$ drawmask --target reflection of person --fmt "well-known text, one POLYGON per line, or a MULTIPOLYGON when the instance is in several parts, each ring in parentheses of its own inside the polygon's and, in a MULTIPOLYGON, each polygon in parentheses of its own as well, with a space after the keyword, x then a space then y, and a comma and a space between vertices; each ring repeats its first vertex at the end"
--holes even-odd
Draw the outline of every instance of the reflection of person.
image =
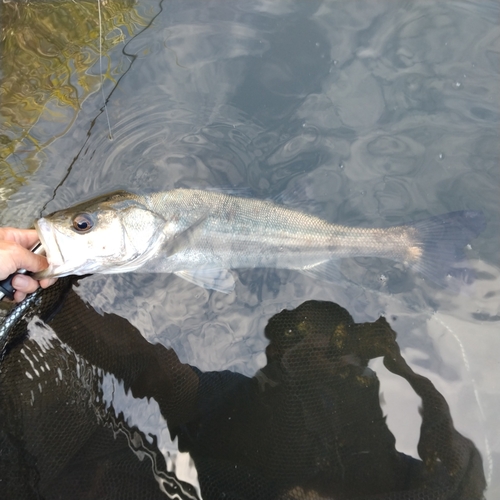
MULTIPOLYGON (((29 250, 38 242, 38 236, 35 230, 20 229, 4 227, 0 229, 0 281, 6 278, 19 269, 25 269, 32 272, 37 272, 45 269, 48 265, 46 258, 43 256, 35 254, 29 250)), ((12 284, 16 291, 14 295, 14 300, 18 302, 22 301, 28 293, 32 293, 37 289, 39 285, 45 288, 51 285, 56 280, 50 279, 45 279, 39 282, 29 276, 20 274, 13 277, 12 284)))
POLYGON ((88 307, 72 292, 63 306, 67 313, 58 313, 50 324, 60 339, 93 364, 121 379, 136 398, 155 398, 173 436, 177 437, 180 451, 189 451, 195 463, 204 499, 274 500, 297 499, 352 498, 429 499, 481 499, 485 486, 481 458, 473 443, 455 430, 447 403, 428 379, 414 373, 401 356, 394 332, 383 317, 373 323, 356 324, 346 310, 333 303, 309 301, 291 311, 285 310, 271 318, 264 332, 270 343, 266 350, 268 364, 252 378, 231 371, 205 372, 180 362, 174 350, 148 343, 126 320, 114 315, 99 315, 88 307), (386 368, 407 380, 422 400, 422 423, 419 447, 420 460, 396 451, 394 437, 388 428, 379 401, 379 383, 375 373, 368 368, 368 360, 383 355, 386 368))

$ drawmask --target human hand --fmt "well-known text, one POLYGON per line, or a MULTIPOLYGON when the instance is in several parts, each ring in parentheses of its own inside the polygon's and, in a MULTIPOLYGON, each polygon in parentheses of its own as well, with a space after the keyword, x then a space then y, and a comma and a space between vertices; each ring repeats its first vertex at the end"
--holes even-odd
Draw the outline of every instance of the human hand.
MULTIPOLYGON (((48 267, 48 263, 45 257, 34 253, 29 250, 38 242, 38 236, 35 230, 30 230, 5 227, 0 229, 0 280, 3 280, 19 269, 25 269, 32 272, 38 272, 48 267)), ((12 285, 16 290, 14 297, 15 302, 19 302, 23 300, 28 293, 32 293, 40 286, 45 288, 53 284, 56 280, 52 278, 38 281, 27 275, 17 274, 12 281, 12 285)))

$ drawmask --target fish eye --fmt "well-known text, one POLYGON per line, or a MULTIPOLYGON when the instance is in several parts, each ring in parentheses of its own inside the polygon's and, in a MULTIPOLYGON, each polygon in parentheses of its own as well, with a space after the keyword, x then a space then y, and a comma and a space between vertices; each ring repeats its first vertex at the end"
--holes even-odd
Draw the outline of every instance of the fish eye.
POLYGON ((77 214, 73 220, 73 227, 77 232, 81 233, 85 233, 91 230, 94 224, 92 219, 89 214, 77 214))

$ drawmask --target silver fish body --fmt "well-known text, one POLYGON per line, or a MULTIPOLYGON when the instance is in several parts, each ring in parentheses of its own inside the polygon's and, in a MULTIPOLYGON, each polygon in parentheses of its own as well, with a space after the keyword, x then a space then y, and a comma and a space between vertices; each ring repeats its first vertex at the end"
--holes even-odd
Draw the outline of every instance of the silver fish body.
POLYGON ((37 277, 58 276, 74 274, 127 272, 163 272, 174 273, 204 287, 229 292, 234 288, 234 278, 228 270, 259 267, 293 269, 321 279, 334 280, 338 277, 335 262, 344 257, 382 257, 405 263, 437 282, 443 281, 443 272, 463 257, 462 248, 485 227, 482 213, 471 211, 454 212, 412 224, 381 229, 358 228, 332 224, 318 217, 264 200, 238 197, 219 192, 185 189, 142 195, 121 191, 100 197, 40 219, 35 224, 50 265, 37 277))

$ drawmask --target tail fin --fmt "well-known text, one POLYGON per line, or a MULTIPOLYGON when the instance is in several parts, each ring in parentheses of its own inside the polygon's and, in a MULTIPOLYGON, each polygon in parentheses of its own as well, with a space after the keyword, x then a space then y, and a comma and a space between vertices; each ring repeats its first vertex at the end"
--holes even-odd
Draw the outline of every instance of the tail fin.
POLYGON ((472 277, 470 270, 463 268, 457 268, 455 264, 465 259, 464 247, 482 232, 486 225, 484 214, 480 211, 458 211, 437 216, 411 224, 416 230, 420 248, 422 252, 420 259, 411 266, 426 278, 442 287, 449 287, 454 278, 468 279, 472 277))

